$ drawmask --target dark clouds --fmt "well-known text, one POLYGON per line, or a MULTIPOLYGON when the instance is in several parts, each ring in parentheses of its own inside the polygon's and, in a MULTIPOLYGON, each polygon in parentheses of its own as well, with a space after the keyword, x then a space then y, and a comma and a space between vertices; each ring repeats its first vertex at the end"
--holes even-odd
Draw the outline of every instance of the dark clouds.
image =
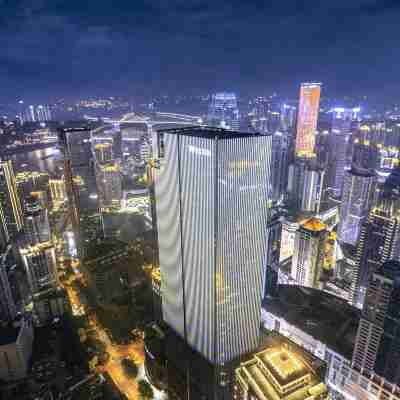
POLYGON ((201 90, 206 91, 225 87, 236 90, 256 90, 263 92, 276 88, 289 89, 305 78, 326 82, 332 93, 351 94, 365 90, 395 93, 399 88, 397 80, 400 58, 398 53, 400 5, 398 0, 338 0, 334 1, 304 0, 203 1, 195 0, 0 0, 0 95, 42 97, 49 95, 80 95, 110 91, 126 93, 201 90))

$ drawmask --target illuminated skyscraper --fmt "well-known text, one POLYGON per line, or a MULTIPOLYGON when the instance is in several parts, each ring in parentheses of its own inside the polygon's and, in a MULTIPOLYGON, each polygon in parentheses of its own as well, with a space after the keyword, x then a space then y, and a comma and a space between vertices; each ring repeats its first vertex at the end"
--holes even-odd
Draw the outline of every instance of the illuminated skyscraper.
POLYGON ((378 270, 373 273, 369 282, 364 305, 358 331, 353 357, 353 366, 358 370, 363 370, 370 373, 374 372, 387 380, 391 383, 396 385, 400 385, 400 301, 400 262, 390 260, 383 264, 378 270))
POLYGON ((320 211, 321 202, 324 186, 325 171, 319 166, 315 159, 306 159, 297 159, 294 163, 289 166, 288 181, 288 193, 292 208, 298 211, 317 213, 320 211))
POLYGON ((62 204, 67 200, 67 196, 66 192, 65 181, 62 179, 49 179, 49 184, 51 199, 52 202, 54 207, 57 207, 62 204))
POLYGON ((368 218, 361 226, 360 238, 357 242, 357 247, 351 287, 351 303, 359 308, 363 306, 366 288, 370 279, 372 274, 385 262, 389 260, 400 260, 400 169, 396 169, 392 173, 379 192, 379 198, 377 206, 370 211, 368 218))
POLYGON ((255 134, 246 134, 211 128, 183 128, 174 130, 167 130, 158 134, 158 167, 155 178, 155 190, 162 289, 162 308, 164 321, 194 349, 214 365, 220 366, 256 348, 259 340, 260 310, 263 288, 263 274, 266 264, 266 253, 269 206, 269 189, 271 185, 271 153, 272 137, 255 134))
POLYGON ((119 209, 121 205, 122 195, 122 177, 119 164, 116 162, 109 162, 105 163, 100 163, 96 164, 96 177, 99 200, 99 205, 101 210, 110 209, 119 209))
POLYGON ((16 263, 13 251, 10 244, 4 251, 0 251, 0 321, 5 322, 11 321, 15 318, 16 314, 16 309, 15 300, 13 296, 8 274, 9 270, 14 267, 16 263))
POLYGON ((47 209, 42 206, 40 199, 36 196, 33 195, 28 198, 26 202, 25 223, 25 233, 26 241, 28 245, 33 246, 40 243, 47 242, 51 239, 50 228, 48 217, 48 213, 47 209))
POLYGON ((15 176, 11 160, 3 161, 0 160, 0 216, 3 230, 5 233, 6 238, 10 238, 23 229, 23 215, 20 200, 18 194, 15 176))
POLYGON ((55 248, 51 242, 45 242, 32 246, 28 246, 20 251, 25 269, 27 274, 29 287, 32 294, 36 293, 42 289, 51 286, 58 286, 58 279, 55 252, 55 248))
POLYGON ((350 142, 352 121, 358 119, 359 108, 343 108, 337 107, 332 110, 332 128, 329 134, 328 142, 329 146, 328 150, 329 154, 329 158, 327 175, 327 185, 332 191, 335 197, 340 197, 342 192, 345 168, 351 165, 346 165, 348 148, 350 142))
POLYGON ((296 156, 302 158, 310 158, 314 157, 315 144, 315 140, 319 110, 319 106, 321 87, 321 83, 302 83, 300 91, 300 97, 298 113, 297 126, 296 146, 295 148, 296 156))
POLYGON ((236 94, 227 92, 220 92, 212 95, 211 103, 209 107, 209 111, 208 118, 210 124, 214 126, 235 130, 239 129, 240 122, 239 119, 239 113, 237 99, 236 94))
POLYGON ((340 215, 337 238, 341 242, 345 242, 354 246, 359 238, 361 226, 373 204, 375 197, 376 176, 373 171, 353 167, 345 172, 342 200, 340 211, 340 215))
POLYGON ((95 161, 98 163, 104 163, 112 161, 114 157, 113 156, 113 148, 112 143, 106 143, 102 144, 96 144, 94 148, 95 154, 95 161))
POLYGON ((72 225, 78 256, 81 257, 85 247, 92 238, 89 231, 90 217, 95 215, 98 211, 95 174, 93 170, 91 145, 90 141, 91 135, 90 127, 86 127, 68 128, 60 129, 58 133, 60 147, 64 156, 64 178, 69 207, 69 215, 72 225))
POLYGON ((290 139, 286 133, 276 132, 272 137, 272 195, 273 201, 277 202, 282 201, 286 193, 288 175, 289 161, 289 143, 290 139))
POLYGON ((327 241, 329 234, 325 225, 321 221, 316 218, 311 218, 302 224, 296 233, 294 253, 292 263, 291 275, 298 285, 316 288, 320 288, 320 279, 324 262, 325 253, 327 241))

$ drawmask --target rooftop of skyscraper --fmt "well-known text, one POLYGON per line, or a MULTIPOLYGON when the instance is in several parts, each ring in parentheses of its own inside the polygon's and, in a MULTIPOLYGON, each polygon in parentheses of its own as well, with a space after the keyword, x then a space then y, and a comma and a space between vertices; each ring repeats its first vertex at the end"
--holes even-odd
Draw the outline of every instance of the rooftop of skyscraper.
POLYGON ((376 174, 373 170, 369 169, 361 168, 357 166, 353 165, 350 170, 347 171, 353 175, 361 177, 372 177, 376 175, 376 174))
POLYGON ((188 127, 173 129, 168 129, 160 131, 158 133, 171 134, 199 137, 209 139, 229 139, 238 138, 251 137, 266 136, 256 132, 242 132, 227 130, 222 128, 218 128, 199 126, 194 126, 192 127, 188 127))
POLYGON ((311 231, 316 232, 320 232, 326 230, 327 226, 318 219, 319 218, 313 217, 307 220, 302 224, 302 228, 311 231))
POLYGON ((322 291, 315 289, 289 285, 280 285, 277 293, 277 297, 268 297, 263 300, 263 307, 265 310, 283 318, 289 323, 300 328, 316 339, 322 342, 348 359, 351 359, 359 321, 360 317, 360 313, 358 309, 349 305, 347 301, 322 291))

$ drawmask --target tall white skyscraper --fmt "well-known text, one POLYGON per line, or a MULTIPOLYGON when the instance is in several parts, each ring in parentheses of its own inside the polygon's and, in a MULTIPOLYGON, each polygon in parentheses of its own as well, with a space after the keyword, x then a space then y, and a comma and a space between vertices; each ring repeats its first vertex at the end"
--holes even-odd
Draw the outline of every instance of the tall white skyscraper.
POLYGON ((267 232, 271 184, 271 155, 272 137, 255 134, 242 134, 219 129, 205 128, 182 128, 158 133, 158 168, 155 175, 155 188, 159 249, 163 299, 162 304, 164 321, 194 349, 215 365, 220 365, 252 350, 258 346, 261 304, 267 249, 267 232))

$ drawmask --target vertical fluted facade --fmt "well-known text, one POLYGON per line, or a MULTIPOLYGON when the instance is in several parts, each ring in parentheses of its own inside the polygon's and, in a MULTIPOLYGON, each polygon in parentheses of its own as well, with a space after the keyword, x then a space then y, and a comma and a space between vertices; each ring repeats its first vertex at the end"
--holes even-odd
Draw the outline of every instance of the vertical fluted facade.
POLYGON ((271 137, 267 136, 227 133, 223 130, 187 128, 159 133, 159 166, 155 179, 155 189, 164 320, 196 350, 213 363, 222 364, 255 348, 258 342, 261 304, 266 256, 268 211, 270 206, 271 176, 271 137))

